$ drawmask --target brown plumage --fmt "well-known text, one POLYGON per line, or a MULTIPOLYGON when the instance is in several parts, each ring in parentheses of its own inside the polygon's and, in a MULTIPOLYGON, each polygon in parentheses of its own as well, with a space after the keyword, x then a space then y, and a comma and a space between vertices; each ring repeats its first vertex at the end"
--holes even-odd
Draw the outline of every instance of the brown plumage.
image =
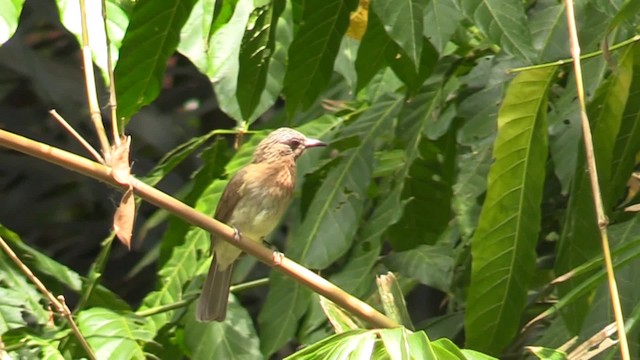
MULTIPOLYGON (((244 167, 234 175, 227 185, 218 204, 214 218, 235 228, 244 238, 259 242, 274 229, 287 209, 295 187, 296 173, 296 159, 309 147, 326 146, 318 140, 307 138, 299 132, 289 128, 281 128, 274 131, 261 141, 255 150, 252 163, 244 167)), ((202 290, 197 306, 196 316, 198 321, 221 321, 225 320, 233 264, 241 253, 240 249, 212 235, 212 246, 214 257, 202 290)))

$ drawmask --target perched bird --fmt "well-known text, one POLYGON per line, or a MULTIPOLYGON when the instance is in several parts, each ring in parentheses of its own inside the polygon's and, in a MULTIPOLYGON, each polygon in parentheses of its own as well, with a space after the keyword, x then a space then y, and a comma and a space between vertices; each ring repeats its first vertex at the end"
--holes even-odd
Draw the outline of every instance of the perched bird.
MULTIPOLYGON (((256 148, 252 162, 234 175, 225 188, 217 207, 214 218, 231 226, 236 230, 236 235, 255 241, 260 241, 274 229, 287 209, 293 194, 296 178, 296 161, 307 148, 327 145, 318 140, 308 138, 298 131, 288 128, 279 128, 268 135, 256 148)), ((241 253, 240 249, 212 235, 212 247, 214 256, 197 305, 196 317, 198 321, 224 321, 226 314, 231 276, 234 263, 241 253)))

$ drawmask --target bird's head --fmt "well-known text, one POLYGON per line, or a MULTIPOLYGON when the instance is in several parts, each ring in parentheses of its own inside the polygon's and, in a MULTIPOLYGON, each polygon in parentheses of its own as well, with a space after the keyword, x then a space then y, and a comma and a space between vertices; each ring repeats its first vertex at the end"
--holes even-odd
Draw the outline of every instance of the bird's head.
POLYGON ((295 160, 300 157, 306 148, 325 146, 327 145, 319 140, 308 138, 301 133, 290 128, 283 127, 272 132, 264 139, 259 143, 255 151, 253 161, 254 163, 278 161, 284 159, 291 159, 295 160))

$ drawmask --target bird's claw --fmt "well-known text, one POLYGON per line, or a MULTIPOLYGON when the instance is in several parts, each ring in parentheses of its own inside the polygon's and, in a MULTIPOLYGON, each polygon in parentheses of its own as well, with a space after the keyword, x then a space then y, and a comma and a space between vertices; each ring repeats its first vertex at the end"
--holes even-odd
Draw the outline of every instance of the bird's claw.
POLYGON ((283 260, 285 256, 284 254, 278 251, 274 251, 272 257, 273 265, 277 267, 281 265, 283 260))
POLYGON ((233 240, 236 242, 240 242, 241 234, 239 230, 234 226, 232 226, 232 227, 234 231, 233 240))

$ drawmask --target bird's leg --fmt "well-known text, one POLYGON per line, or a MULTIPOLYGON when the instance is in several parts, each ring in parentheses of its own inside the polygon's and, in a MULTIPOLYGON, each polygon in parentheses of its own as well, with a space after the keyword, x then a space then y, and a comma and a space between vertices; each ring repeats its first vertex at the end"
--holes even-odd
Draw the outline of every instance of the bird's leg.
POLYGON ((280 266, 284 257, 284 254, 279 251, 275 245, 267 241, 266 241, 264 237, 262 237, 262 241, 264 245, 272 250, 273 250, 273 254, 272 258, 274 267, 275 266, 280 266))
POLYGON ((285 255, 282 253, 276 250, 273 251, 272 259, 274 267, 279 267, 282 263, 283 258, 284 260, 285 255))
POLYGON ((233 228, 234 232, 233 239, 235 242, 239 242, 241 237, 241 233, 240 232, 236 227, 232 225, 231 227, 233 228))

